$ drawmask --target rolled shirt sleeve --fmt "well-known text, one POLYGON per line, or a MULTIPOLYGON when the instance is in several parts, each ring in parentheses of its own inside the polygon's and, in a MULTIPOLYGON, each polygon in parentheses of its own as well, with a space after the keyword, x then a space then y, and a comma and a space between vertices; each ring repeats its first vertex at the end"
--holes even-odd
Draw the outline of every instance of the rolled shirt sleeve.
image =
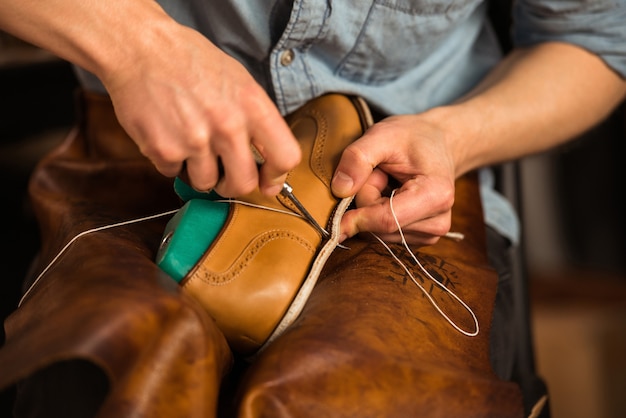
POLYGON ((599 56, 606 64, 623 78, 626 78, 626 0, 517 0, 514 5, 513 12, 513 39, 516 46, 528 46, 543 42, 555 41, 573 44, 583 48, 599 56))

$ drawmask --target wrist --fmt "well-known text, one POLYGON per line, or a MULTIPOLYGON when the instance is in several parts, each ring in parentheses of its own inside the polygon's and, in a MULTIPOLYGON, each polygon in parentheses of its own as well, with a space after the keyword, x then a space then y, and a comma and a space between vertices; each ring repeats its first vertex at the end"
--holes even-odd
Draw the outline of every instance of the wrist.
POLYGON ((486 146, 488 138, 486 134, 486 113, 478 112, 473 108, 461 103, 432 108, 422 114, 429 123, 439 127, 444 134, 445 146, 454 164, 456 178, 485 164, 481 157, 484 151, 489 150, 486 146))

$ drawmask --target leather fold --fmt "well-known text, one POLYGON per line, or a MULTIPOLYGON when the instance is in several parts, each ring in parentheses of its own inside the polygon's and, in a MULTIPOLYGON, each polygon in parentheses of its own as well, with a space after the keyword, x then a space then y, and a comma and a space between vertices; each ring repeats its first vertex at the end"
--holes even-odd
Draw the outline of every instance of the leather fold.
POLYGON ((18 308, 5 321, 6 341, 0 352, 0 388, 17 387, 16 416, 87 416, 120 417, 140 416, 161 417, 183 416, 209 417, 216 415, 219 386, 233 359, 224 336, 204 310, 156 266, 153 260, 167 218, 163 217, 88 234, 76 239, 55 262, 55 257, 74 237, 87 230, 176 209, 180 203, 172 188, 172 181, 161 176, 141 154, 117 122, 108 97, 84 93, 78 96, 78 107, 81 111, 80 122, 63 143, 39 163, 30 179, 29 192, 40 229, 42 246, 26 284, 33 286, 18 308), (66 386, 76 381, 71 391, 66 386))

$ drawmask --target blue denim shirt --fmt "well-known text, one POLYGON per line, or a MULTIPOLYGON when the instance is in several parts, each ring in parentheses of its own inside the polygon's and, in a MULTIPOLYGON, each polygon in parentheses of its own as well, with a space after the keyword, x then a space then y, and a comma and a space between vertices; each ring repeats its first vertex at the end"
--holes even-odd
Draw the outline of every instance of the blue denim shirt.
MULTIPOLYGON (((271 94, 282 114, 287 114, 311 99, 327 92, 353 93, 364 97, 372 107, 385 114, 417 113, 453 101, 473 87, 502 58, 499 46, 486 17, 486 2, 479 0, 361 0, 357 2, 341 0, 157 0, 175 20, 199 31, 226 52, 243 63, 254 77, 271 94)), ((626 76, 626 0, 577 1, 573 0, 517 0, 514 9, 514 43, 524 45, 553 40, 577 44, 597 54, 620 75, 626 76)), ((482 196, 486 222, 514 242, 519 239, 519 226, 514 210, 503 197, 494 191, 488 173, 482 173, 482 196)), ((104 91, 98 81, 79 70, 79 74, 87 87, 104 91)))

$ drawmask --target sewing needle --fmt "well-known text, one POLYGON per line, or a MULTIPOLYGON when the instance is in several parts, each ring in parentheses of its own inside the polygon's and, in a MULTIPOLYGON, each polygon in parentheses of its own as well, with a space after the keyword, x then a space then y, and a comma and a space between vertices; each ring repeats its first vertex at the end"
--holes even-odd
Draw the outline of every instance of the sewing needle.
POLYGON ((318 222, 315 219, 308 211, 304 206, 296 197, 293 192, 293 188, 286 182, 285 182, 281 191, 280 194, 289 199, 296 207, 300 212, 312 225, 316 230, 322 234, 323 238, 330 239, 330 233, 320 226, 318 222))

